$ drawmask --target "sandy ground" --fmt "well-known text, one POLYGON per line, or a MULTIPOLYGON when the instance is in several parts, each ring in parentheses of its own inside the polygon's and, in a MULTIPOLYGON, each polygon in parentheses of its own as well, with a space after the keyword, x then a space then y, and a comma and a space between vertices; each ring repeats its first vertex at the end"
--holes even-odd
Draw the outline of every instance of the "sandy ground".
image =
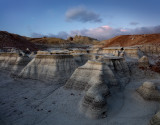
POLYGON ((155 78, 151 79, 146 77, 141 79, 139 78, 137 79, 133 77, 129 83, 124 90, 120 90, 117 88, 111 88, 111 96, 108 97, 108 108, 107 117, 103 119, 98 119, 98 120, 86 118, 83 114, 79 113, 79 103, 84 93, 80 91, 69 90, 65 90, 62 85, 59 85, 55 83, 47 83, 34 80, 22 79, 14 79, 10 77, 8 72, 2 71, 0 73, 0 125, 92 125, 148 125, 149 121, 154 114, 160 109, 159 103, 154 101, 146 101, 140 96, 136 93, 135 89, 139 87, 144 81, 148 80, 153 81, 160 85, 160 77, 155 78))

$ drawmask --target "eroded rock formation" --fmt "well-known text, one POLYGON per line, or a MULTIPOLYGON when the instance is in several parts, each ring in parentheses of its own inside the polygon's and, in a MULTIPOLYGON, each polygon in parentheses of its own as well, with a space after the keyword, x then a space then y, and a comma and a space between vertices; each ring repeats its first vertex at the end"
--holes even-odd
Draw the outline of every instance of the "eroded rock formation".
POLYGON ((70 77, 73 72, 77 67, 77 65, 72 55, 66 55, 59 54, 55 55, 36 55, 36 56, 22 71, 19 75, 19 77, 26 78, 36 79, 41 80, 46 80, 50 81, 55 80, 58 82, 63 83, 70 77))
POLYGON ((19 54, 15 53, 0 53, 0 69, 2 69, 6 70, 11 71, 12 75, 19 75, 17 74, 21 72, 21 70, 32 60, 27 56, 20 56, 19 54))
POLYGON ((137 91, 144 99, 148 100, 152 100, 159 101, 160 99, 160 92, 157 87, 156 87, 154 83, 150 82, 146 81, 148 82, 144 82, 143 85, 138 88, 137 91))
POLYGON ((129 70, 127 65, 126 64, 122 59, 118 58, 109 58, 105 57, 107 58, 99 59, 102 61, 97 61, 89 60, 86 64, 82 66, 77 68, 71 77, 67 82, 65 86, 66 88, 83 90, 89 85, 92 80, 101 80, 97 82, 105 82, 110 86, 117 85, 122 86, 129 82, 130 76, 129 70), (100 74, 102 75, 99 75, 100 74), (99 79, 100 78, 102 79, 99 79))
POLYGON ((144 67, 145 68, 149 67, 149 60, 147 56, 145 56, 141 57, 138 61, 138 66, 140 67, 144 67))
POLYGON ((160 125, 160 112, 156 113, 150 121, 150 125, 160 125))
POLYGON ((106 64, 98 61, 93 61, 89 60, 86 64, 82 66, 77 68, 71 77, 67 82, 65 85, 66 88, 74 89, 83 90, 90 84, 88 83, 92 83, 92 81, 97 81, 97 83, 99 82, 106 81, 107 83, 107 79, 102 76, 104 76, 103 72, 105 71, 107 65, 104 65, 106 64))
POLYGON ((104 83, 94 83, 94 81, 93 81, 91 86, 87 91, 85 95, 81 101, 80 104, 80 111, 86 115, 88 117, 93 118, 97 118, 106 117, 107 109, 107 100, 106 96, 109 95, 109 90, 106 84, 104 83))

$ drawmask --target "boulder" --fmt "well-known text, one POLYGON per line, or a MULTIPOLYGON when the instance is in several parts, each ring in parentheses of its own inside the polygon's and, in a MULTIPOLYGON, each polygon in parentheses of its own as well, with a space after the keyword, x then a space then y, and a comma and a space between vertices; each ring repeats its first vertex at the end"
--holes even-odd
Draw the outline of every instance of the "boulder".
POLYGON ((156 87, 154 83, 150 82, 146 81, 148 82, 144 82, 143 85, 138 88, 137 91, 144 99, 149 100, 159 101, 160 99, 160 92, 157 87, 156 87))
POLYGON ((150 125, 160 125, 160 112, 159 112, 155 114, 150 121, 150 125))

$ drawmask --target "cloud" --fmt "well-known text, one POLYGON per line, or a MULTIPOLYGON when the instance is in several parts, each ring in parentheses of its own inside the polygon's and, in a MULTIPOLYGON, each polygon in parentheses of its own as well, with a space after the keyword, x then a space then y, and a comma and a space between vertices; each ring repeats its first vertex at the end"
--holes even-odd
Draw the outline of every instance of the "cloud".
POLYGON ((91 29, 75 30, 70 32, 71 37, 72 36, 77 35, 87 36, 101 40, 109 39, 110 38, 120 35, 128 35, 143 34, 149 34, 160 33, 160 25, 158 26, 146 27, 142 27, 131 29, 115 28, 108 26, 103 26, 91 29))
POLYGON ((134 26, 140 24, 137 22, 132 22, 129 24, 134 26))
POLYGON ((104 40, 109 39, 116 36, 121 35, 127 35, 144 34, 149 34, 160 33, 160 24, 159 26, 145 27, 140 27, 132 29, 115 28, 111 27, 107 25, 103 26, 102 26, 90 29, 75 30, 68 32, 70 33, 64 32, 59 32, 59 33, 55 35, 56 34, 52 34, 44 35, 36 33, 32 33, 32 35, 30 36, 35 37, 39 36, 44 37, 42 36, 53 37, 61 38, 65 39, 70 36, 80 35, 83 36, 87 36, 98 39, 99 40, 104 40))
POLYGON ((100 17, 100 15, 94 12, 90 11, 83 7, 75 7, 77 8, 72 8, 67 11, 65 17, 66 15, 66 20, 69 21, 77 21, 85 23, 88 22, 101 22, 102 20, 100 17))
POLYGON ((106 38, 110 36, 112 37, 114 33, 114 29, 112 27, 105 25, 107 26, 103 26, 91 29, 76 30, 70 32, 71 35, 73 36, 77 34, 78 35, 87 36, 101 40, 106 38))
POLYGON ((128 29, 127 33, 130 34, 149 34, 160 33, 160 25, 156 26, 146 27, 140 27, 133 29, 128 29))

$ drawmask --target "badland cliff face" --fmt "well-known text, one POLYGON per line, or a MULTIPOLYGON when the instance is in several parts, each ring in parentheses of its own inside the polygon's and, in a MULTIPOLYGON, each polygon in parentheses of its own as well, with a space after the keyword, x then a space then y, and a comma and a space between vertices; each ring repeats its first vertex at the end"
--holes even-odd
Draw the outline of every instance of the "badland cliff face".
MULTIPOLYGON (((133 124, 134 125, 139 123, 146 124, 152 124, 158 120, 159 122, 159 115, 154 113, 160 110, 159 106, 160 93, 159 89, 160 83, 160 74, 157 72, 159 68, 159 55, 160 57, 159 49, 153 47, 155 46, 149 44, 145 45, 137 45, 138 46, 124 47, 82 48, 68 48, 54 49, 51 51, 37 51, 37 53, 23 54, 25 55, 15 52, 0 52, 0 70, 2 82, 0 84, 0 109, 3 114, 4 119, 8 119, 3 122, 18 124, 29 123, 36 124, 45 124, 46 123, 51 124, 56 121, 60 124, 64 123, 65 118, 70 118, 73 120, 67 121, 69 125, 75 119, 84 121, 90 123, 95 123, 90 119, 99 119, 104 118, 102 124, 108 122, 109 124, 116 123, 118 118, 124 125, 133 124), (151 103, 150 100, 156 101, 151 103), (8 113, 13 114, 15 115, 8 115, 8 113), (134 119, 139 119, 138 121, 134 119)), ((3 123, 0 118, 0 123, 3 123)))

